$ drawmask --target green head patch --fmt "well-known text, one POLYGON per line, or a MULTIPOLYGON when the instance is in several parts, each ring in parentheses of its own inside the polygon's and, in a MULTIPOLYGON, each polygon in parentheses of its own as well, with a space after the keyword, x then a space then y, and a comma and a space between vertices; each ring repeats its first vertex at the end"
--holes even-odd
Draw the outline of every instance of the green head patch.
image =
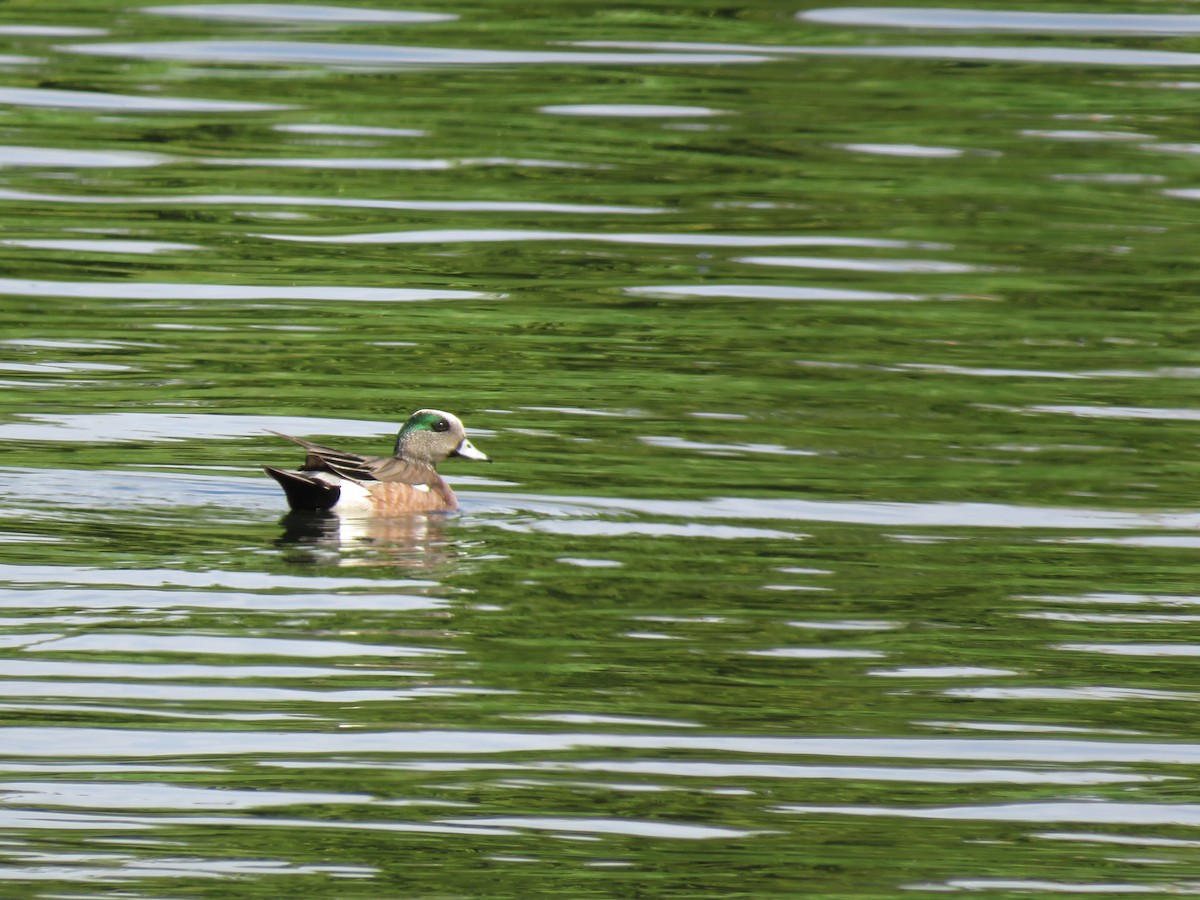
POLYGON ((411 416, 401 429, 402 432, 425 430, 443 432, 450 430, 451 425, 444 414, 433 410, 421 410, 411 416))

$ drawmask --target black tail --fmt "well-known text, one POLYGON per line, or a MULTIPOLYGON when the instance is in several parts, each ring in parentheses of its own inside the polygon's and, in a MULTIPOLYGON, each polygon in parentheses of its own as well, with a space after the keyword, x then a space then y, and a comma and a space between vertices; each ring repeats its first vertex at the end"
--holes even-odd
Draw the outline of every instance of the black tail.
POLYGON ((293 472, 267 466, 263 470, 274 479, 283 488, 291 510, 325 510, 335 505, 340 498, 340 490, 338 486, 329 484, 319 478, 313 477, 301 472, 293 472))

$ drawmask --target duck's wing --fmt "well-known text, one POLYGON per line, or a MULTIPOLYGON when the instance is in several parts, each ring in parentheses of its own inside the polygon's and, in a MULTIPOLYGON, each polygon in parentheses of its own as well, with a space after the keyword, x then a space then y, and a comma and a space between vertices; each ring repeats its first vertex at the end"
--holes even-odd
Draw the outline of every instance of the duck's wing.
POLYGON ((418 485, 440 483, 440 477, 432 467, 408 461, 398 457, 386 457, 364 456, 330 448, 296 437, 272 431, 271 433, 297 444, 306 451, 306 459, 301 471, 325 471, 356 482, 367 482, 400 483, 418 485))
POLYGON ((360 455, 341 451, 311 442, 301 438, 274 431, 268 430, 268 432, 298 445, 306 451, 305 463, 300 467, 301 471, 325 471, 337 474, 336 467, 343 467, 352 468, 362 463, 365 458, 360 455))
POLYGON ((406 460, 400 457, 362 457, 359 465, 348 470, 355 474, 348 475, 356 480, 373 480, 384 483, 400 483, 412 485, 439 484, 442 480, 433 467, 406 460))

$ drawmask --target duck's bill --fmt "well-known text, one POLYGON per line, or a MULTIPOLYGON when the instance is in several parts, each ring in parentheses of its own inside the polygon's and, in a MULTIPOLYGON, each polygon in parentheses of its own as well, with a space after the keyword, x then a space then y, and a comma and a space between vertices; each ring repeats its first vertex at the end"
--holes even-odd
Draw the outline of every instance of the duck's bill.
POLYGON ((452 455, 458 456, 474 460, 490 462, 492 461, 488 456, 473 446, 469 440, 464 439, 457 448, 452 455))

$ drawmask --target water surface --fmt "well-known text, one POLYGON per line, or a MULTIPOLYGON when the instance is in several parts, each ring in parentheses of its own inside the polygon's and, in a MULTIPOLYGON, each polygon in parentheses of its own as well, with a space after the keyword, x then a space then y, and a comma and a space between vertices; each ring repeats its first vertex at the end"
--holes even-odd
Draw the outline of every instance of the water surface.
POLYGON ((58 0, 0 8, 0 683, 0 893, 7 897, 512 897, 1196 894, 1200 844, 1196 551, 1200 504, 1193 332, 1197 140, 1190 110, 1199 16, 1118 5, 987 10, 678 3, 661 7, 244 3, 123 6, 58 0), (386 452, 397 424, 422 405, 456 411, 496 465, 445 464, 463 506, 457 517, 346 520, 292 514, 259 467, 300 462, 273 429, 364 452, 386 452))

